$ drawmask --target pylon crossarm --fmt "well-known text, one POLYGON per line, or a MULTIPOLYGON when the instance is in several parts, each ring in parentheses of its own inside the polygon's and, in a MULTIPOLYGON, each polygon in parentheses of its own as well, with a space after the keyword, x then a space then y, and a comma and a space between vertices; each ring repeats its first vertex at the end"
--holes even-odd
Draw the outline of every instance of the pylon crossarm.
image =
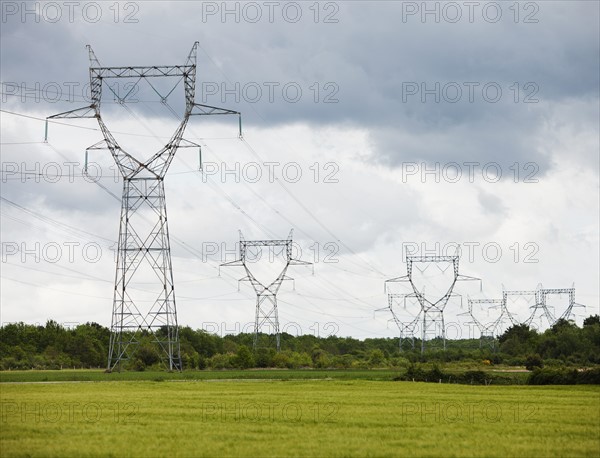
POLYGON ((86 151, 93 150, 98 150, 109 149, 109 148, 105 139, 103 139, 86 148, 86 151))
POLYGON ((251 282, 251 278, 247 276, 239 279, 238 280, 238 291, 240 291, 240 286, 242 282, 251 282))
POLYGON ((241 249, 244 249, 248 247, 286 247, 290 242, 286 240, 247 240, 241 239, 241 249))
POLYGON ((388 291, 388 283, 403 282, 410 282, 410 279, 408 275, 397 277, 391 279, 385 280, 384 283, 384 294, 389 292, 388 291))
POLYGON ((241 266, 243 266, 243 264, 241 262, 241 260, 236 260, 234 261, 233 261, 221 264, 218 267, 218 275, 220 278, 221 274, 221 267, 241 266), (238 263, 236 264, 233 263, 238 263))
POLYGON ((292 259, 289 261, 289 265, 313 265, 313 263, 312 262, 304 261, 296 259, 292 259))
POLYGON ((188 106, 187 110, 188 116, 195 116, 218 115, 227 115, 238 114, 238 138, 243 139, 242 125, 242 121, 241 112, 213 106, 204 104, 193 103, 188 106))
POLYGON ((60 113, 47 117, 45 121, 45 132, 44 141, 47 142, 48 140, 48 126, 49 120, 54 119, 70 119, 89 118, 93 118, 97 117, 96 107, 92 103, 92 105, 60 113))
POLYGON ((421 263, 430 263, 449 262, 453 262, 458 261, 459 258, 458 255, 448 256, 420 256, 406 255, 406 261, 421 263))
POLYGON ((63 119, 92 118, 96 117, 95 105, 91 105, 89 106, 80 108, 52 115, 46 118, 47 120, 52 119, 58 119, 63 118, 63 119))
POLYGON ((191 116, 214 115, 228 115, 235 114, 240 115, 241 113, 237 111, 227 109, 213 106, 204 104, 194 103, 190 114, 191 116))
POLYGON ((239 259, 237 260, 231 261, 220 264, 219 268, 220 267, 234 267, 232 266, 243 267, 244 265, 244 264, 241 259, 239 259))
POLYGON ((164 77, 176 77, 185 76, 191 71, 193 66, 189 65, 175 65, 173 66, 141 66, 119 67, 90 67, 90 72, 91 78, 102 79, 125 78, 141 78, 164 77))
POLYGON ((391 279, 385 280, 384 284, 385 283, 400 282, 404 282, 409 281, 409 276, 407 275, 403 276, 397 277, 391 279))
POLYGON ((480 291, 482 291, 482 280, 481 278, 463 275, 457 275, 456 280, 457 281, 479 281, 480 283, 480 291))
POLYGON ((194 147, 201 148, 201 145, 197 143, 191 141, 184 138, 181 138, 179 143, 178 148, 192 148, 194 147))
POLYGON ((101 140, 86 148, 85 153, 83 172, 87 175, 88 163, 88 157, 89 151, 98 150, 109 150, 109 148, 106 142, 106 140, 101 140))

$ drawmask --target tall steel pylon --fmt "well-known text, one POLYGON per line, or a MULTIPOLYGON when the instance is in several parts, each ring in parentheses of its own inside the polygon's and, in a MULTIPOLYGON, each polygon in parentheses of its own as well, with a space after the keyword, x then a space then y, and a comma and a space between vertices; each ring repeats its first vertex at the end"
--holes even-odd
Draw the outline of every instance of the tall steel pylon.
POLYGON ((120 370, 122 363, 132 359, 143 333, 152 335, 169 370, 181 370, 180 346, 171 257, 164 183, 165 176, 178 148, 200 146, 182 138, 190 116, 201 115, 238 114, 241 135, 241 114, 234 111, 195 103, 197 41, 183 65, 157 66, 102 67, 89 44, 91 105, 51 116, 46 119, 67 118, 96 118, 104 138, 85 151, 99 149, 109 150, 123 179, 123 188, 117 256, 117 260, 107 370, 120 370), (146 81, 160 97, 162 103, 168 106, 167 99, 176 86, 183 80, 185 99, 185 109, 182 121, 166 145, 146 160, 140 160, 121 148, 101 117, 101 100, 104 81, 122 105, 127 103, 126 97, 118 97, 107 82, 119 78, 132 78, 146 81), (178 78, 175 86, 165 97, 149 82, 153 78, 178 78), (135 287, 136 283, 147 282, 148 275, 155 281, 143 288, 135 287))
POLYGON ((284 280, 294 280, 286 274, 290 265, 311 265, 312 263, 293 258, 293 244, 292 240, 293 230, 291 230, 286 240, 260 240, 246 241, 240 231, 239 259, 221 264, 221 266, 239 266, 244 268, 246 275, 238 281, 247 281, 251 283, 257 296, 256 303, 253 349, 259 348, 259 336, 264 327, 269 328, 268 334, 274 337, 277 351, 280 351, 280 333, 277 302, 277 294, 284 280), (285 252, 285 265, 276 278, 270 284, 264 284, 256 278, 248 266, 247 259, 247 252, 250 247, 265 247, 272 248, 281 247, 285 252))
POLYGON ((409 282, 415 296, 418 300, 421 308, 422 318, 422 330, 421 353, 424 353, 427 340, 441 338, 443 349, 446 350, 446 342, 444 316, 444 310, 449 300, 453 296, 458 296, 453 291, 457 281, 468 280, 480 280, 480 279, 459 274, 459 255, 449 256, 412 256, 406 255, 407 271, 407 275, 386 280, 385 284, 396 282, 409 282), (413 268, 415 263, 438 264, 443 263, 452 265, 453 271, 453 276, 447 289, 443 295, 436 300, 431 300, 425 297, 423 287, 419 288, 415 283, 413 276, 413 268))

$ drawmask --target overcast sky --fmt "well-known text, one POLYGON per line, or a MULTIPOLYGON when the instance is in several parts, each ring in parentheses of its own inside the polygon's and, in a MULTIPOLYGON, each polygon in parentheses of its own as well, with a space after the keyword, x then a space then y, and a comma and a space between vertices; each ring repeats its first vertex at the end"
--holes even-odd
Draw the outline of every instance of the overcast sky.
MULTIPOLYGON (((51 318, 63 323, 110 323, 122 184, 106 150, 91 151, 88 157, 90 177, 81 177, 87 147, 103 139, 95 119, 71 119, 48 125, 48 143, 44 143, 44 117, 88 105, 89 59, 85 45, 90 44, 102 66, 184 65, 193 43, 198 40, 196 101, 242 112, 244 140, 239 140, 237 117, 191 117, 184 138, 202 145, 203 175, 196 148, 180 148, 165 180, 179 323, 220 333, 252 330, 256 297, 247 283, 238 288, 241 268, 217 269, 221 262, 234 260, 239 229, 247 239, 285 239, 292 228, 300 259, 314 263, 314 268, 290 267, 296 286, 285 282, 279 295, 280 325, 291 333, 365 337, 397 336, 390 313, 373 311, 388 306, 383 281, 406 274, 405 254, 453 254, 457 245, 461 247, 460 273, 482 280, 459 282, 446 312, 449 336, 469 336, 467 297, 495 299, 506 290, 576 287, 577 321, 599 312, 599 3, 591 1, 485 2, 89 2, 2 2, 1 38, 2 245, 1 322, 42 323, 51 318)), ((102 117, 124 149, 144 159, 160 149, 173 132, 183 111, 183 84, 170 78, 148 85, 143 81, 121 81, 111 89, 125 101, 121 105, 105 83, 103 90, 102 117)), ((449 278, 445 265, 415 271, 415 279, 431 298, 444 294, 449 278)), ((524 298, 508 302, 514 314, 525 320, 531 302, 524 298)), ((397 313, 407 321, 417 313, 416 305, 409 303, 397 313)), ((552 297, 553 313, 561 315, 568 299, 552 297)), ((493 320, 494 311, 474 310, 480 321, 493 320)), ((254 267, 267 273, 266 255, 254 267)), ((396 284, 393 292, 410 292, 405 284, 396 284)))

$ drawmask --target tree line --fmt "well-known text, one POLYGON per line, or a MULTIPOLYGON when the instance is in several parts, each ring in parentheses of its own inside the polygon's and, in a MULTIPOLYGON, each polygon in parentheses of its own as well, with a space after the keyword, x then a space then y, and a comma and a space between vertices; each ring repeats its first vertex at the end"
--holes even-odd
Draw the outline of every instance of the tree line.
MULTIPOLYGON (((349 337, 281 334, 281 351, 264 347, 253 350, 253 333, 221 336, 185 326, 179 329, 182 365, 184 369, 315 368, 358 369, 407 367, 411 364, 422 362, 441 362, 460 361, 517 366, 525 366, 529 369, 567 366, 576 367, 600 365, 600 315, 585 318, 582 328, 570 321, 560 320, 552 327, 541 333, 523 324, 512 326, 496 339, 487 341, 476 339, 450 340, 446 342, 446 350, 435 349, 435 341, 427 341, 429 350, 421 355, 419 339, 401 349, 397 338, 369 338, 361 340, 349 337)), ((49 319, 44 326, 21 323, 6 324, 0 327, 0 370, 26 369, 99 368, 106 367, 110 330, 96 323, 88 323, 69 328, 49 319)), ((152 335, 141 332, 135 358, 127 363, 125 369, 134 370, 157 369, 163 368, 158 346, 154 344, 152 335)))

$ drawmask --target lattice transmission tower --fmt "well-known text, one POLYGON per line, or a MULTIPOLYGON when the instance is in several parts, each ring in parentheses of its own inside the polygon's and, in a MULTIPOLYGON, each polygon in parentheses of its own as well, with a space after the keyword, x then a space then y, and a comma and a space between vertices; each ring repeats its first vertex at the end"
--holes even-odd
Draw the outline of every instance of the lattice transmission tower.
POLYGON ((584 305, 575 302, 575 288, 540 288, 538 296, 539 302, 533 312, 528 322, 533 322, 538 309, 543 309, 543 314, 551 319, 550 324, 552 327, 559 320, 570 320, 576 318, 572 310, 576 307, 585 307, 584 305), (551 307, 548 303, 548 296, 562 296, 566 294, 568 298, 564 312, 558 315, 555 310, 552 312, 551 307))
POLYGON ((471 323, 477 327, 480 333, 480 348, 486 345, 495 351, 496 345, 496 337, 502 326, 505 316, 505 309, 503 299, 474 299, 468 298, 468 312, 466 312, 471 318, 471 323), (492 309, 498 309, 499 312, 492 318, 484 319, 474 310, 478 307, 481 308, 486 307, 488 312, 492 309))
POLYGON ((104 139, 85 150, 89 150, 108 149, 123 179, 123 185, 112 318, 107 370, 120 370, 122 363, 132 359, 143 335, 149 335, 158 346, 161 357, 169 370, 181 370, 180 348, 164 183, 165 176, 178 148, 200 146, 182 138, 190 116, 238 114, 241 137, 241 113, 231 110, 195 103, 197 41, 183 65, 109 67, 101 66, 89 44, 91 104, 85 107, 53 115, 46 119, 69 118, 96 118, 104 139), (104 84, 118 98, 118 102, 123 105, 127 103, 127 96, 119 97, 108 84, 116 79, 133 79, 147 82, 160 97, 160 101, 170 109, 166 99, 183 80, 185 103, 183 118, 169 140, 158 152, 149 154, 149 158, 137 158, 122 148, 104 122, 101 115, 101 101, 104 84), (157 78, 177 79, 175 85, 168 94, 162 95, 150 81, 157 78), (143 288, 135 287, 144 282, 143 288), (148 285, 148 278, 154 279, 148 285))
POLYGON ((518 317, 518 313, 513 306, 509 306, 509 300, 511 300, 514 304, 515 300, 513 297, 520 298, 526 301, 530 304, 528 308, 535 308, 539 300, 539 285, 538 288, 534 290, 505 290, 503 289, 502 306, 506 314, 512 325, 529 324, 532 322, 528 319, 533 315, 528 314, 526 319, 520 320, 518 317))
POLYGON ((457 281, 470 280, 481 280, 474 277, 466 276, 459 274, 459 255, 447 256, 416 256, 406 255, 407 275, 386 280, 385 284, 396 282, 409 282, 415 296, 418 300, 421 308, 422 322, 422 326, 421 333, 422 337, 421 346, 421 353, 425 353, 426 342, 441 339, 443 349, 446 350, 446 334, 444 318, 444 310, 449 300, 453 296, 460 296, 452 292, 455 286, 457 281), (445 272, 447 268, 451 266, 453 275, 449 280, 447 287, 442 295, 435 299, 431 299, 431 295, 426 296, 424 290, 424 285, 418 285, 413 275, 413 269, 416 264, 426 264, 426 266, 422 271, 426 269, 428 265, 435 264, 439 268, 441 272, 445 272), (446 269, 441 268, 440 265, 446 265, 446 269))
MULTIPOLYGON (((291 230, 286 240, 258 240, 246 241, 240 230, 239 259, 221 264, 226 267, 239 266, 244 268, 246 276, 240 279, 239 282, 246 281, 250 282, 256 294, 256 304, 253 346, 255 350, 261 346, 259 338, 261 334, 275 339, 276 350, 280 351, 280 334, 277 299, 277 295, 283 282, 287 280, 294 280, 286 274, 290 265, 312 265, 312 263, 293 258, 293 230, 291 230), (285 264, 276 278, 269 283, 259 281, 248 266, 248 250, 253 247, 260 248, 266 247, 270 249, 281 248, 283 252, 285 264), (268 328, 268 333, 263 333, 264 328, 268 328)), ((272 341, 265 347, 272 346, 272 341)))
POLYGON ((535 290, 511 291, 503 291, 503 305, 513 324, 520 324, 513 314, 508 311, 508 298, 511 296, 518 296, 526 298, 530 303, 533 302, 529 307, 532 311, 522 323, 531 326, 538 317, 541 323, 544 318, 551 328, 559 319, 569 320, 575 317, 573 310, 576 307, 586 307, 583 305, 575 302, 575 287, 567 288, 544 288, 540 283, 535 290), (567 295, 568 299, 562 313, 558 314, 548 302, 548 298, 552 296, 562 296, 567 295))

